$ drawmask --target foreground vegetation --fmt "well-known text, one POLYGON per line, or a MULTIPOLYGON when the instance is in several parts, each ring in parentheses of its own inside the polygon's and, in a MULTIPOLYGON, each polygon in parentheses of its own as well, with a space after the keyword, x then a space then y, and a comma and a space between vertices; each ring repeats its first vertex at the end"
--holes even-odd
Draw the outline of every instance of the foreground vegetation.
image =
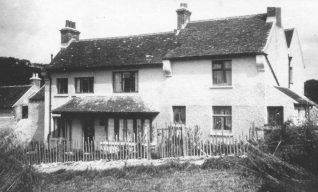
POLYGON ((299 127, 294 127, 287 124, 281 129, 278 129, 267 134, 266 140, 261 143, 255 143, 248 146, 248 154, 244 157, 239 157, 229 156, 218 158, 212 158, 206 159, 202 165, 195 165, 188 162, 182 163, 177 160, 172 161, 166 164, 157 166, 152 165, 144 166, 125 167, 120 169, 98 170, 72 171, 60 170, 53 173, 38 173, 30 166, 26 166, 21 162, 15 158, 12 149, 19 150, 19 146, 16 142, 15 136, 9 131, 0 133, 0 191, 119 191, 233 191, 246 191, 293 192, 304 191, 313 192, 318 190, 317 170, 318 164, 317 157, 318 149, 317 151, 318 141, 314 126, 306 125, 299 127))

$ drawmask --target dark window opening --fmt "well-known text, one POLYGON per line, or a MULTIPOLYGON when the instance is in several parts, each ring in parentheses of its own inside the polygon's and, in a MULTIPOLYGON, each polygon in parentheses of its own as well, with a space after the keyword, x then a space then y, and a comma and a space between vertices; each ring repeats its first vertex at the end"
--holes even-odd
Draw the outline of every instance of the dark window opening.
POLYGON ((114 72, 113 75, 113 88, 114 92, 138 92, 138 72, 136 71, 131 71, 127 72, 114 72))
POLYGON ((213 128, 214 130, 227 131, 231 131, 232 129, 232 108, 229 106, 214 106, 213 109, 213 128))
POLYGON ((284 120, 283 107, 269 107, 267 108, 268 112, 268 124, 271 126, 283 125, 284 120))
POLYGON ((186 124, 186 107, 184 106, 173 106, 173 119, 174 123, 182 124, 186 124))
POLYGON ((59 94, 63 94, 68 93, 68 79, 66 78, 61 78, 57 79, 57 91, 59 94))
POLYGON ((75 78, 75 89, 76 93, 93 93, 94 91, 94 78, 92 77, 86 77, 82 78, 75 78))
POLYGON ((231 85, 232 83, 232 76, 231 61, 230 61, 216 60, 218 61, 213 61, 212 68, 213 81, 213 85, 231 85))
POLYGON ((62 118, 54 118, 53 134, 52 132, 52 134, 53 138, 57 138, 61 137, 65 138, 66 136, 66 120, 62 118))
POLYGON ((22 106, 22 119, 27 119, 28 117, 28 106, 22 106))

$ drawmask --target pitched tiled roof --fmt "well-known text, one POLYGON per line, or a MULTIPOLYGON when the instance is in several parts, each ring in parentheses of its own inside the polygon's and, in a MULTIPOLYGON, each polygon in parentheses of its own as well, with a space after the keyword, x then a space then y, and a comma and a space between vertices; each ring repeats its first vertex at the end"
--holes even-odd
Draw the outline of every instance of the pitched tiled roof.
POLYGON ((0 86, 0 108, 4 109, 8 109, 12 107, 12 105, 22 97, 31 87, 30 85, 20 85, 16 86, 0 86))
POLYGON ((67 48, 60 51, 53 60, 47 69, 50 70, 58 70, 79 69, 103 67, 112 67, 132 65, 145 65, 162 64, 162 59, 167 58, 169 59, 191 57, 231 55, 263 53, 262 52, 272 25, 271 23, 266 23, 267 14, 258 14, 254 15, 237 17, 220 19, 190 22, 178 35, 173 32, 113 38, 82 40, 76 42, 72 42, 67 48))
POLYGON ((57 108, 52 111, 54 113, 60 113, 81 112, 85 112, 90 113, 94 112, 115 113, 159 113, 148 106, 142 101, 140 97, 134 96, 115 96, 111 97, 97 96, 88 96, 86 97, 77 97, 73 98, 65 104, 57 108))
POLYGON ((100 67, 108 67, 132 65, 144 65, 161 64, 163 56, 170 50, 174 49, 178 44, 175 39, 175 32, 165 32, 167 33, 162 33, 143 35, 124 37, 99 39, 83 40, 76 42, 72 42, 67 49, 61 50, 54 59, 48 69, 60 69, 77 68, 100 67))
POLYGON ((30 96, 30 101, 44 101, 45 86, 42 86, 40 90, 37 91, 39 92, 36 92, 31 98, 30 96))
POLYGON ((305 105, 316 106, 317 108, 317 104, 306 97, 305 96, 301 96, 294 92, 288 88, 283 87, 279 87, 275 86, 275 88, 276 88, 294 100, 299 104, 301 105, 305 105))
POLYGON ((287 43, 287 46, 290 47, 290 44, 293 36, 294 30, 295 29, 285 29, 285 35, 287 43))
POLYGON ((213 20, 197 21, 188 23, 185 29, 182 30, 178 36, 178 41, 182 41, 181 46, 169 52, 166 56, 166 58, 180 58, 187 57, 212 56, 246 54, 262 53, 264 47, 272 25, 271 23, 266 23, 267 14, 259 14, 255 15, 237 17, 220 19, 213 20))

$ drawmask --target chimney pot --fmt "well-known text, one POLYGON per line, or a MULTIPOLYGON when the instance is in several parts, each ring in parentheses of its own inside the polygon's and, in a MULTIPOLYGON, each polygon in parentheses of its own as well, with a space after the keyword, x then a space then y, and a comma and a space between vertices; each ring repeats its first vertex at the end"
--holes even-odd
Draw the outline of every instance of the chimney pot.
POLYGON ((186 25, 190 20, 191 12, 186 8, 188 7, 187 3, 180 3, 180 8, 176 10, 177 14, 177 29, 178 31, 184 28, 186 25))
POLYGON ((61 48, 66 48, 69 44, 71 40, 79 41, 79 35, 81 33, 77 30, 76 29, 76 23, 72 21, 68 20, 66 20, 65 24, 65 28, 63 28, 60 30, 61 34, 61 48))
POLYGON ((275 21, 277 26, 280 27, 282 26, 281 17, 281 8, 279 7, 267 7, 267 20, 265 21, 269 22, 273 22, 275 21))

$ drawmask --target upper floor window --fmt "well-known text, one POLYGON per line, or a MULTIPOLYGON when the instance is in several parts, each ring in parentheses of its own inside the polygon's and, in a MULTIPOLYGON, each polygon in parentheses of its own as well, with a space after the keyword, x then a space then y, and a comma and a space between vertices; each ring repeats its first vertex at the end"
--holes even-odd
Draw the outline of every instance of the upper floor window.
POLYGON ((22 119, 27 119, 28 117, 28 106, 22 106, 22 119))
POLYGON ((57 81, 57 93, 59 94, 63 94, 68 93, 68 79, 66 78, 58 78, 57 81))
POLYGON ((231 85, 232 83, 232 71, 231 67, 232 65, 230 60, 217 60, 212 62, 212 67, 213 85, 231 85))
POLYGON ((93 93, 94 91, 94 78, 92 77, 83 77, 79 78, 75 78, 75 89, 76 93, 93 93))
POLYGON ((232 129, 232 108, 229 106, 214 106, 213 109, 213 128, 214 130, 225 131, 231 131, 232 129))
POLYGON ((138 72, 136 71, 127 71, 123 72, 114 72, 113 75, 113 88, 114 92, 138 92, 138 72))
POLYGON ((173 119, 174 123, 182 124, 186 124, 186 107, 184 106, 173 106, 173 119))

